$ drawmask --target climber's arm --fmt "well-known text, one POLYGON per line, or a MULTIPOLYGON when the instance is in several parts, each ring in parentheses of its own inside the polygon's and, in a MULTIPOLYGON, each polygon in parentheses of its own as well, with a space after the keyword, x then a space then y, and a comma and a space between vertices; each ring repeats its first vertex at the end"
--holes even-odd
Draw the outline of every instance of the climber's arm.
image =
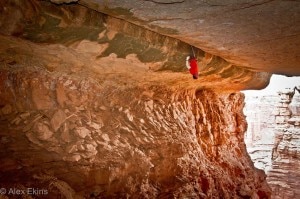
POLYGON ((189 62, 190 56, 187 56, 186 61, 186 66, 189 70, 191 67, 189 62))

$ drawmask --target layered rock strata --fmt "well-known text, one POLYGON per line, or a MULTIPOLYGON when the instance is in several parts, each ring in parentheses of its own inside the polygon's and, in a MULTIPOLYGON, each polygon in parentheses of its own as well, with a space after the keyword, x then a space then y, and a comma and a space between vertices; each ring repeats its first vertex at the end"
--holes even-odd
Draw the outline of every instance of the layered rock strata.
POLYGON ((274 198, 298 198, 300 195, 299 187, 300 185, 300 155, 300 117, 299 106, 293 107, 295 111, 291 112, 290 105, 295 95, 294 101, 300 102, 299 92, 297 96, 296 90, 296 89, 279 92, 280 100, 276 110, 278 110, 275 115, 276 119, 276 125, 274 145, 272 152, 272 169, 268 174, 268 181, 273 190, 274 198))
POLYGON ((277 95, 259 96, 249 96, 246 94, 245 102, 246 104, 244 110, 248 124, 247 129, 245 136, 245 141, 247 146, 247 150, 250 154, 252 160, 257 168, 263 169, 266 173, 269 171, 272 165, 272 158, 271 156, 274 145, 275 127, 276 129, 275 117, 276 105, 278 104, 279 98, 277 95))
POLYGON ((299 117, 300 113, 299 108, 300 97, 297 91, 297 87, 294 89, 288 89, 284 91, 280 91, 277 96, 248 97, 246 100, 247 108, 245 111, 249 125, 246 136, 247 149, 256 167, 263 169, 267 175, 267 181, 272 189, 272 198, 298 198, 300 194, 298 189, 299 185, 299 178, 300 174, 299 170, 300 162, 298 154, 300 145, 299 138, 299 117))

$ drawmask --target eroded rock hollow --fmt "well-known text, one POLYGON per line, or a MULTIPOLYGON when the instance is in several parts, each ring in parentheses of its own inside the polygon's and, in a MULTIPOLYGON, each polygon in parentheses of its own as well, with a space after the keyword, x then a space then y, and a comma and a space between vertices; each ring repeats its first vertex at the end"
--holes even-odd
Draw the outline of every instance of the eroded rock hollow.
MULTIPOLYGON (((171 29, 164 27, 142 25, 132 14, 130 20, 126 20, 126 9, 118 8, 110 9, 111 4, 102 4, 91 9, 93 1, 80 1, 81 6, 74 1, 59 1, 12 0, 1 2, 0 69, 0 125, 1 131, 0 175, 1 197, 8 198, 18 197, 10 189, 24 190, 24 197, 67 198, 270 198, 270 190, 266 182, 264 173, 254 167, 246 151, 244 140, 244 134, 247 124, 243 115, 244 97, 238 91, 242 89, 257 89, 265 87, 269 83, 270 70, 255 69, 236 61, 231 62, 211 53, 201 50, 198 45, 193 47, 198 59, 200 71, 200 78, 194 81, 184 67, 185 57, 191 53, 192 40, 182 38, 171 29)), ((180 1, 144 1, 166 5, 176 4, 180 1)))

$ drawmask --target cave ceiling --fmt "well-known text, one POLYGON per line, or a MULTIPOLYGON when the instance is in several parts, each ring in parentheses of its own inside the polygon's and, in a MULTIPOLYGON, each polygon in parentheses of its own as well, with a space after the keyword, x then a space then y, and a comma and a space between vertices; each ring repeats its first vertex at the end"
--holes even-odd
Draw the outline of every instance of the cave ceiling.
MULTIPOLYGON (((125 84, 130 79, 151 85, 155 83, 196 89, 209 88, 232 91, 250 89, 260 89, 266 87, 272 74, 281 74, 289 76, 300 76, 300 1, 265 1, 261 0, 251 1, 245 0, 241 1, 167 0, 124 1, 108 0, 57 0, 39 1, 35 0, 23 1, 12 0, 7 2, 0 2, 1 6, 1 59, 4 64, 19 63, 33 62, 38 63, 51 72, 61 70, 62 65, 74 66, 73 62, 80 63, 84 71, 91 71, 96 68, 101 75, 107 77, 106 73, 123 75, 125 84), (199 59, 200 79, 193 82, 185 66, 185 56, 192 54, 192 48, 199 59), (104 70, 103 65, 115 64, 116 68, 108 67, 104 70), (22 40, 11 39, 6 36, 18 37, 22 40)), ((77 70, 78 74, 83 71, 77 70)))
POLYGON ((300 75, 300 70, 300 5, 300 1, 244 0, 239 1, 231 0, 208 0, 147 0, 143 1, 135 0, 126 1, 110 0, 80 0, 79 3, 88 7, 113 16, 127 20, 152 30, 181 40, 198 47, 205 51, 224 58, 232 63, 260 71, 291 75, 300 75))

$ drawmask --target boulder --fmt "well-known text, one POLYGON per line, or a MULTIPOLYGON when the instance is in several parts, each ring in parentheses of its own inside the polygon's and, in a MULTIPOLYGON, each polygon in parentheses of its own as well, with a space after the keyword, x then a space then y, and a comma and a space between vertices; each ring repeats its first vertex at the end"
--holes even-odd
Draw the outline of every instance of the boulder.
POLYGON ((54 131, 55 133, 58 130, 65 121, 67 117, 67 116, 63 110, 59 109, 54 113, 54 114, 51 119, 50 123, 52 128, 54 131))
POLYGON ((48 125, 47 125, 42 122, 39 122, 35 124, 33 128, 36 133, 36 137, 40 140, 45 141, 52 137, 54 133, 50 130, 48 125))

